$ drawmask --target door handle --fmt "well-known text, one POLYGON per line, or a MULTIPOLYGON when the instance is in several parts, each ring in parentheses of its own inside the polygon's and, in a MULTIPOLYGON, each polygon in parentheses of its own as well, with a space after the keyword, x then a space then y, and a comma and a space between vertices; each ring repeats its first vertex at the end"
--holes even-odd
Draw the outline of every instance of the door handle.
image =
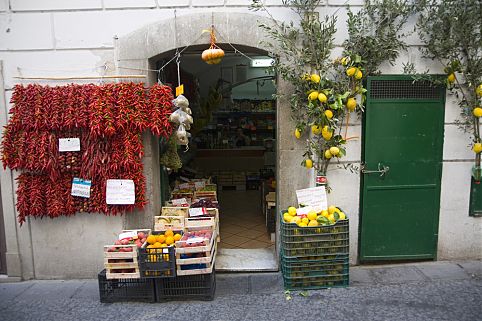
POLYGON ((390 170, 389 166, 386 166, 380 163, 378 163, 378 170, 367 170, 363 167, 361 170, 362 173, 365 174, 370 174, 377 173, 381 174, 378 176, 383 177, 387 172, 388 174, 389 168, 390 170))

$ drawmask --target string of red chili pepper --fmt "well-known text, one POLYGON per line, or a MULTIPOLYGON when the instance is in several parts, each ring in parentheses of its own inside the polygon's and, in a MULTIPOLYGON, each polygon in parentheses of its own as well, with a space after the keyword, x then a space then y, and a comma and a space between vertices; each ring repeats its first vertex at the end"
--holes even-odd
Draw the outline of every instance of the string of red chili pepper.
POLYGON ((171 88, 165 85, 155 84, 150 88, 148 98, 149 120, 150 118, 149 128, 154 135, 159 136, 163 136, 167 138, 171 135, 172 129, 171 123, 169 121, 169 117, 172 112, 172 102, 173 96, 171 88))

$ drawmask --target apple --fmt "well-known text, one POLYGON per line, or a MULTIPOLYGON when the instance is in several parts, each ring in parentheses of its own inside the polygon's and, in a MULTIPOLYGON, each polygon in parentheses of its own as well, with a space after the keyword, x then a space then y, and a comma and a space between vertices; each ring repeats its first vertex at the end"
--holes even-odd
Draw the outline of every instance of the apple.
POLYGON ((116 240, 118 241, 115 241, 115 245, 121 245, 122 244, 120 240, 116 240))

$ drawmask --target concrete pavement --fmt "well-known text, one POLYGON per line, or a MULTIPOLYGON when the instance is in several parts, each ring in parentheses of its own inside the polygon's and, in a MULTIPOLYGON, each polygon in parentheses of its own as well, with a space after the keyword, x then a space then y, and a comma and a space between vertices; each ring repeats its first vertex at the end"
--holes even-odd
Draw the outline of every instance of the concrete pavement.
POLYGON ((437 262, 410 264, 354 267, 350 269, 350 287, 311 291, 304 297, 298 291, 286 294, 282 287, 282 279, 280 273, 232 274, 218 274, 215 301, 180 301, 154 304, 133 302, 108 304, 99 303, 97 280, 40 280, 10 283, 0 283, 0 320, 117 320, 164 320, 168 321, 183 320, 237 321, 266 320, 427 320, 482 320, 482 261, 467 261, 463 262, 437 262))

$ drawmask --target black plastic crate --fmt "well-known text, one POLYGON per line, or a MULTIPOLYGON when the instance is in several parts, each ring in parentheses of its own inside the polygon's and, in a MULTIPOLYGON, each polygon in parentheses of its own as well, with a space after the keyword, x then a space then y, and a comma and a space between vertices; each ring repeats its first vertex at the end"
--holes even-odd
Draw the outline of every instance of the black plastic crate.
POLYGON ((210 301, 214 299, 215 289, 216 288, 215 273, 213 268, 213 272, 208 274, 203 274, 183 276, 178 276, 174 278, 161 278, 155 280, 156 296, 158 302, 174 300, 199 300, 210 301))
POLYGON ((104 303, 123 302, 128 301, 151 302, 155 302, 156 297, 154 281, 153 279, 139 278, 141 279, 106 279, 106 270, 104 270, 98 274, 99 291, 100 301, 104 303))
POLYGON ((175 246, 169 246, 171 247, 157 248, 139 248, 139 264, 141 275, 141 277, 156 278, 175 277, 176 275, 175 246))
POLYGON ((291 290, 298 290, 319 289, 335 287, 345 287, 349 285, 349 267, 348 258, 344 259, 327 261, 305 261, 297 262, 292 260, 286 261, 282 256, 281 261, 281 266, 285 288, 291 290))

